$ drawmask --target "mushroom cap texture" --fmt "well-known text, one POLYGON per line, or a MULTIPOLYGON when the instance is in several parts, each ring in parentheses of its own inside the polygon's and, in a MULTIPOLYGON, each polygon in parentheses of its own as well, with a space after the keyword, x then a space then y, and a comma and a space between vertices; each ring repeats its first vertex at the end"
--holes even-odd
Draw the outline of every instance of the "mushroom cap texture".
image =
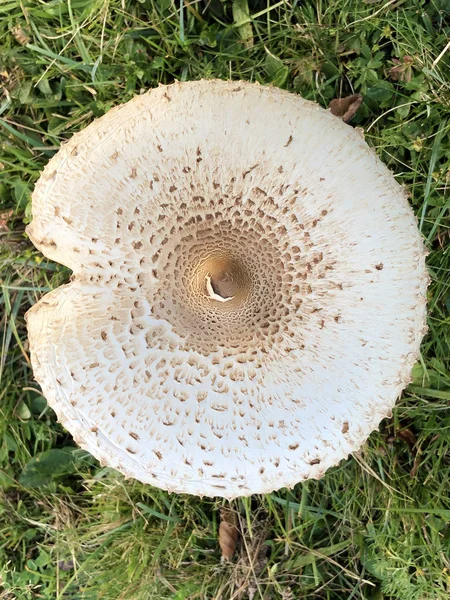
POLYGON ((229 498, 267 492, 321 475, 360 446, 387 415, 409 380, 425 329, 427 276, 423 243, 404 191, 356 131, 317 105, 285 91, 249 83, 212 80, 162 86, 113 109, 67 141, 43 171, 34 191, 29 236, 43 255, 72 269, 72 281, 44 296, 27 314, 33 370, 49 403, 77 443, 104 463, 133 478, 172 491, 229 498))

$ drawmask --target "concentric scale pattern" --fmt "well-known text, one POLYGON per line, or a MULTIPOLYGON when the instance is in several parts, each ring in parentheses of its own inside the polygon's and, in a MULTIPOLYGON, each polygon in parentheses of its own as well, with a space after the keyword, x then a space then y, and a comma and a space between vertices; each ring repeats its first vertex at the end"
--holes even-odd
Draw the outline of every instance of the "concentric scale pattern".
POLYGON ((389 412, 409 378, 425 328, 425 297, 427 281, 422 241, 403 190, 357 133, 332 115, 291 93, 240 82, 202 81, 157 88, 109 112, 66 143, 42 173, 33 196, 33 220, 27 231, 37 247, 48 257, 73 269, 72 282, 47 295, 27 314, 34 372, 49 402, 77 442, 104 463, 142 481, 173 491, 229 497, 267 492, 317 476, 359 447, 389 412))

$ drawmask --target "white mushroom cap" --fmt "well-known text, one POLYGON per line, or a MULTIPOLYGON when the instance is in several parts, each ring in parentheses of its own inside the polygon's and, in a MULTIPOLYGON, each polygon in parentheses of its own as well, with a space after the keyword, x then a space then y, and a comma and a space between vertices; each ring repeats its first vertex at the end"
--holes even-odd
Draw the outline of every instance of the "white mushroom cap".
POLYGON ((202 81, 160 87, 110 111, 65 144, 44 170, 33 195, 33 220, 27 232, 44 255, 73 269, 72 282, 48 294, 27 313, 32 365, 48 402, 77 442, 101 461, 131 477, 171 491, 228 498, 271 491, 323 473, 360 446, 390 411, 409 379, 425 329, 427 275, 422 241, 403 189, 355 131, 327 111, 289 92, 242 82, 202 81))

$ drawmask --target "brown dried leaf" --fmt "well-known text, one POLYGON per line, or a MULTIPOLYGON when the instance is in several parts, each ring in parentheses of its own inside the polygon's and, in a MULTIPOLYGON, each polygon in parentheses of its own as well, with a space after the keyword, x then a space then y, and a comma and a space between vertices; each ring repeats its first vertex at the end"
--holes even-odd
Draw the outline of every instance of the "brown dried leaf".
POLYGON ((25 30, 21 27, 18 24, 17 26, 12 27, 11 32, 13 36, 20 45, 26 45, 31 41, 29 36, 25 30))
POLYGON ((410 56, 406 55, 401 59, 395 58, 391 59, 394 64, 395 65, 388 70, 388 75, 392 81, 397 82, 397 81, 404 82, 410 82, 412 78, 412 66, 414 59, 410 56))
POLYGON ((329 107, 330 112, 334 115, 339 117, 345 122, 349 122, 355 114, 361 104, 363 99, 362 95, 358 94, 355 94, 344 98, 334 99, 330 102, 329 107))
MULTIPOLYGON (((0 212, 0 231, 6 232, 10 230, 8 226, 8 222, 10 221, 12 216, 14 212, 12 209, 6 211, 0 212)), ((1 165, 0 168, 1 170, 1 165)))
POLYGON ((412 452, 415 453, 414 450, 415 451, 414 447, 417 441, 417 439, 415 435, 410 429, 406 428, 403 429, 396 432, 396 436, 407 444, 412 452))
POLYGON ((400 78, 401 74, 403 70, 403 67, 398 59, 394 58, 393 61, 396 64, 391 68, 390 68, 388 72, 389 76, 392 81, 397 82, 400 78))
POLYGON ((236 514, 230 510, 224 509, 221 512, 221 522, 219 528, 219 543, 222 553, 222 557, 226 560, 231 560, 235 550, 239 534, 237 526, 237 521, 236 514))

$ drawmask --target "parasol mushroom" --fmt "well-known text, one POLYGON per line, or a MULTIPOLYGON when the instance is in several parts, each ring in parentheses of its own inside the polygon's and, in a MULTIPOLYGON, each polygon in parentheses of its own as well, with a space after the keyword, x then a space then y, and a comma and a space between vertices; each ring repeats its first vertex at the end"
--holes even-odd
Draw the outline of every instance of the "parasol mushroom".
POLYGON ((72 282, 45 295, 27 314, 32 366, 46 398, 76 442, 104 463, 131 477, 171 491, 228 498, 266 492, 319 476, 360 447, 391 409, 409 380, 425 329, 427 276, 423 243, 403 189, 357 133, 337 117, 294 94, 254 84, 213 80, 162 86, 108 112, 66 143, 43 171, 34 191, 29 236, 43 255, 72 269, 72 282))

